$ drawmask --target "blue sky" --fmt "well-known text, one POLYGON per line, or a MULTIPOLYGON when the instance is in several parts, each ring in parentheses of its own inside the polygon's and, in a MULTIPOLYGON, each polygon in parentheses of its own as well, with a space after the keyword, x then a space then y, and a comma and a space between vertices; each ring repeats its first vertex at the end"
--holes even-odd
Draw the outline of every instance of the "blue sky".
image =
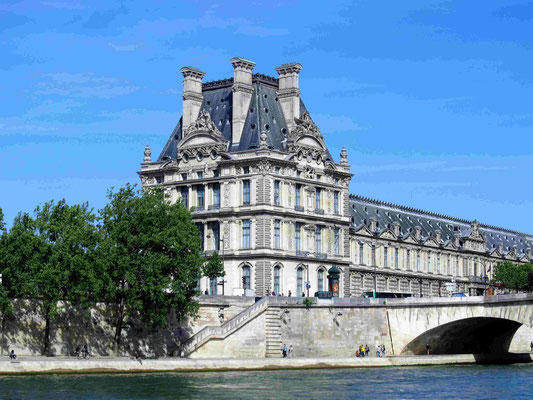
POLYGON ((64 197, 71 203, 87 201, 95 208, 103 207, 107 188, 139 181, 136 174, 147 142, 158 155, 181 114, 181 66, 193 65, 208 73, 203 81, 232 77, 230 58, 241 55, 257 63, 255 72, 276 76, 275 66, 295 60, 303 65, 300 82, 304 102, 321 129, 332 154, 338 158, 341 146, 346 145, 353 174, 351 193, 533 233, 533 73, 533 1, 329 1, 183 1, 83 1, 69 0, 13 1, 0 1, 0 204, 9 223, 18 211, 32 211, 37 204, 64 197))

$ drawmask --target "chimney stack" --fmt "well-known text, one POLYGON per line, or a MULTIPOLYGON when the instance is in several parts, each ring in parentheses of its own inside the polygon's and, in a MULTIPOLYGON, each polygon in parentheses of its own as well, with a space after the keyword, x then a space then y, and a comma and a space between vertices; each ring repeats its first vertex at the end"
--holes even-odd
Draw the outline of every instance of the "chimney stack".
POLYGON ((205 73, 193 67, 184 67, 179 70, 184 76, 183 84, 184 88, 183 97, 183 110, 182 131, 197 119, 203 99, 202 90, 202 79, 205 73))
POLYGON ((300 118, 300 101, 299 78, 299 73, 302 68, 302 65, 298 63, 288 63, 275 68, 279 75, 279 89, 277 93, 278 98, 289 132, 294 128, 296 124, 294 118, 300 118))
POLYGON ((252 79, 252 73, 255 63, 240 57, 233 57, 230 61, 234 68, 234 82, 232 88, 233 93, 232 118, 232 145, 239 145, 244 125, 248 112, 253 92, 252 79))

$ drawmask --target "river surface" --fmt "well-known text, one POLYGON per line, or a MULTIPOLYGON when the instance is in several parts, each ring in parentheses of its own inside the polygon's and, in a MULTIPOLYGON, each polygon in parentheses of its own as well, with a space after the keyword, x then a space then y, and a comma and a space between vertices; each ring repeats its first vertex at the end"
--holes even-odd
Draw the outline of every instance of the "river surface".
POLYGON ((533 364, 504 366, 449 366, 340 369, 273 371, 186 373, 169 373, 122 375, 58 375, 0 376, 0 399, 51 399, 55 400, 98 399, 134 400, 145 399, 324 399, 332 400, 337 399, 533 399, 533 364))

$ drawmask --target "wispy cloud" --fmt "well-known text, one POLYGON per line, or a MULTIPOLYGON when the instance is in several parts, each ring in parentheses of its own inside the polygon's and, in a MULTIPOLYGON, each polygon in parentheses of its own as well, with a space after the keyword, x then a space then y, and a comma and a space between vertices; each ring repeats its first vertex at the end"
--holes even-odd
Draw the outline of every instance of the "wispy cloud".
POLYGON ((78 2, 72 1, 64 2, 66 1, 44 1, 40 3, 45 6, 51 7, 56 9, 77 10, 85 8, 86 7, 82 4, 78 2))
POLYGON ((48 79, 38 85, 37 94, 55 95, 62 96, 86 98, 103 98, 107 99, 120 96, 126 95, 136 91, 140 88, 117 78, 98 76, 93 73, 73 73, 61 72, 44 75, 48 79))
POLYGON ((109 43, 109 46, 114 50, 118 52, 131 52, 136 50, 139 49, 140 45, 136 44, 121 44, 109 43))
POLYGON ((84 24, 83 27, 90 29, 104 29, 108 27, 113 21, 121 15, 129 13, 125 7, 121 7, 119 8, 102 11, 97 11, 90 15, 90 16, 84 24))

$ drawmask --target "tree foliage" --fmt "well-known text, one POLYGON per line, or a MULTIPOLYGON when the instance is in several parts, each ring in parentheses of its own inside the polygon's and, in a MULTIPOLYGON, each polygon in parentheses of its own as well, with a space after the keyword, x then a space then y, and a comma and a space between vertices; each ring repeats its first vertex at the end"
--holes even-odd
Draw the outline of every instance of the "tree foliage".
POLYGON ((96 300, 99 290, 98 272, 94 269, 91 257, 97 242, 97 231, 93 223, 95 218, 87 204, 70 206, 62 200, 56 203, 52 201, 36 208, 33 219, 29 214, 20 214, 16 217, 12 227, 4 243, 6 255, 4 258, 6 287, 17 289, 18 295, 36 302, 39 311, 45 321, 42 355, 50 355, 50 335, 51 323, 60 311, 60 300, 87 307, 96 300))
POLYGON ((181 202, 171 204, 165 200, 164 195, 161 191, 146 191, 139 193, 134 186, 128 185, 117 192, 108 192, 109 203, 100 212, 101 243, 98 249, 98 259, 105 271, 104 282, 104 295, 106 302, 116 307, 113 324, 115 329, 114 342, 114 354, 118 352, 125 323, 140 318, 146 326, 154 328, 165 326, 170 311, 174 312, 178 321, 196 313, 198 305, 192 298, 197 294, 196 288, 204 259, 201 252, 201 243, 196 225, 192 221, 191 215, 181 202))
POLYGON ((224 276, 225 274, 223 263, 221 258, 216 250, 204 265, 203 268, 203 275, 209 278, 216 278, 224 276))
POLYGON ((533 289, 533 264, 526 264, 518 265, 506 260, 505 262, 498 264, 495 268, 494 280, 507 287, 519 289, 533 289))

